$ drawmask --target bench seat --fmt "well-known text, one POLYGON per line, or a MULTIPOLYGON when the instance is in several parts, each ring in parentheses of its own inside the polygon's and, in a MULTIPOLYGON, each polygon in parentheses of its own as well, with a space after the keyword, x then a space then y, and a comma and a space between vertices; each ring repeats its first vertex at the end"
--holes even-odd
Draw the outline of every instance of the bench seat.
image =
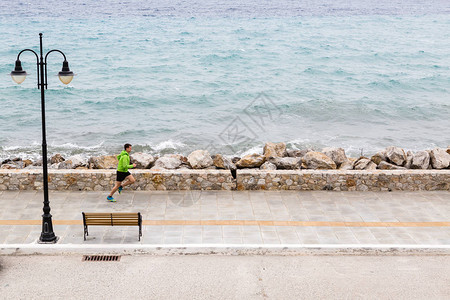
POLYGON ((142 218, 140 212, 134 213, 88 213, 82 212, 83 217, 84 231, 84 240, 86 240, 86 236, 88 236, 88 226, 139 226, 139 242, 142 235, 142 218))

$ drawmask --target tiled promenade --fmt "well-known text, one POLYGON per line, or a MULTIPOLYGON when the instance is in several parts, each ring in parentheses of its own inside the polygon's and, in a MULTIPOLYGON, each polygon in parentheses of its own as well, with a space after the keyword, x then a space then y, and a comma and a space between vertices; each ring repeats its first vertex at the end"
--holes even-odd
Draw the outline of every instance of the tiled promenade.
MULTIPOLYGON (((106 192, 49 192, 55 232, 59 239, 58 244, 253 244, 381 244, 422 245, 450 245, 450 192, 445 191, 427 192, 338 192, 324 191, 314 192, 280 191, 161 191, 142 192, 126 190, 120 195, 116 194, 117 203, 106 202, 106 192), (138 212, 142 214, 144 222, 142 240, 138 241, 138 227, 108 227, 90 226, 87 242, 83 240, 82 212, 138 212)), ((42 191, 27 191, 7 192, 0 192, 0 244, 34 244, 40 235, 43 195, 42 191)))

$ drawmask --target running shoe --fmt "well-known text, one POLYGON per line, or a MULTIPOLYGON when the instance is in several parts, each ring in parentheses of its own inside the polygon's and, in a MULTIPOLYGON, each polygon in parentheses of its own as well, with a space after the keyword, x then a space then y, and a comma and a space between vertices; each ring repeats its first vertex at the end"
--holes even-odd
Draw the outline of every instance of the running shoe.
POLYGON ((123 188, 121 185, 118 189, 118 193, 121 194, 121 193, 123 189, 123 188))
POLYGON ((108 201, 112 202, 116 202, 116 201, 112 196, 108 196, 107 199, 108 201))

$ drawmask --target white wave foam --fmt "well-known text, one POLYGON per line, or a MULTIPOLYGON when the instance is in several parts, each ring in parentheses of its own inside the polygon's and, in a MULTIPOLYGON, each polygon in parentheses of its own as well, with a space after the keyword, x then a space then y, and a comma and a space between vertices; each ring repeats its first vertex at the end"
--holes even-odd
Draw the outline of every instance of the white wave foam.
POLYGON ((0 149, 3 149, 3 151, 8 151, 25 150, 31 150, 35 149, 39 146, 41 146, 41 144, 35 141, 30 145, 14 146, 6 146, 0 147, 0 149))
POLYGON ((187 146, 183 143, 178 141, 174 141, 171 139, 169 139, 169 140, 161 142, 156 145, 152 147, 156 151, 160 151, 169 148, 175 149, 180 148, 184 146, 187 146))
MULTIPOLYGON (((47 146, 49 147, 56 148, 71 149, 92 150, 94 150, 99 149, 103 147, 104 142, 99 143, 101 144, 90 146, 82 146, 72 143, 68 143, 60 144, 52 143, 47 146)), ((41 144, 35 141, 30 145, 12 146, 6 146, 0 147, 5 151, 26 150, 30 150, 38 148, 42 145, 41 144)))
POLYGON ((259 146, 255 146, 247 150, 239 151, 238 151, 237 155, 242 157, 243 156, 256 153, 257 154, 263 154, 263 149, 264 145, 257 145, 259 146))
POLYGON ((68 143, 60 144, 52 143, 48 146, 55 148, 66 148, 71 149, 90 150, 94 150, 102 148, 104 144, 103 140, 102 142, 99 143, 99 144, 91 146, 82 146, 72 143, 68 143))

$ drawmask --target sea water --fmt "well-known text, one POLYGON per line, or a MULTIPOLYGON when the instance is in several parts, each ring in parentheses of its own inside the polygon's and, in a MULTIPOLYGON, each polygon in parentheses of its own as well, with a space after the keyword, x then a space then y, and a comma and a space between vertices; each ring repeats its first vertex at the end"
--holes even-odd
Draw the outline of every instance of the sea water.
POLYGON ((363 1, 324 0, 306 1, 221 1, 213 0, 191 1, 88 1, 53 0, 44 2, 28 1, 0 1, 0 159, 15 157, 39 158, 41 146, 41 119, 40 92, 37 88, 36 59, 29 51, 19 57, 29 76, 20 86, 9 78, 18 53, 27 47, 39 51, 39 35, 42 31, 45 51, 56 49, 63 50, 76 76, 68 86, 61 85, 56 75, 61 68, 63 59, 57 51, 48 56, 48 88, 45 92, 48 153, 95 155, 118 153, 124 143, 134 144, 134 150, 155 154, 174 153, 188 154, 194 149, 207 149, 211 152, 238 155, 261 151, 265 142, 286 142, 291 149, 320 149, 325 146, 342 147, 351 155, 369 154, 393 144, 412 151, 450 146, 450 2, 445 0, 363 1))

